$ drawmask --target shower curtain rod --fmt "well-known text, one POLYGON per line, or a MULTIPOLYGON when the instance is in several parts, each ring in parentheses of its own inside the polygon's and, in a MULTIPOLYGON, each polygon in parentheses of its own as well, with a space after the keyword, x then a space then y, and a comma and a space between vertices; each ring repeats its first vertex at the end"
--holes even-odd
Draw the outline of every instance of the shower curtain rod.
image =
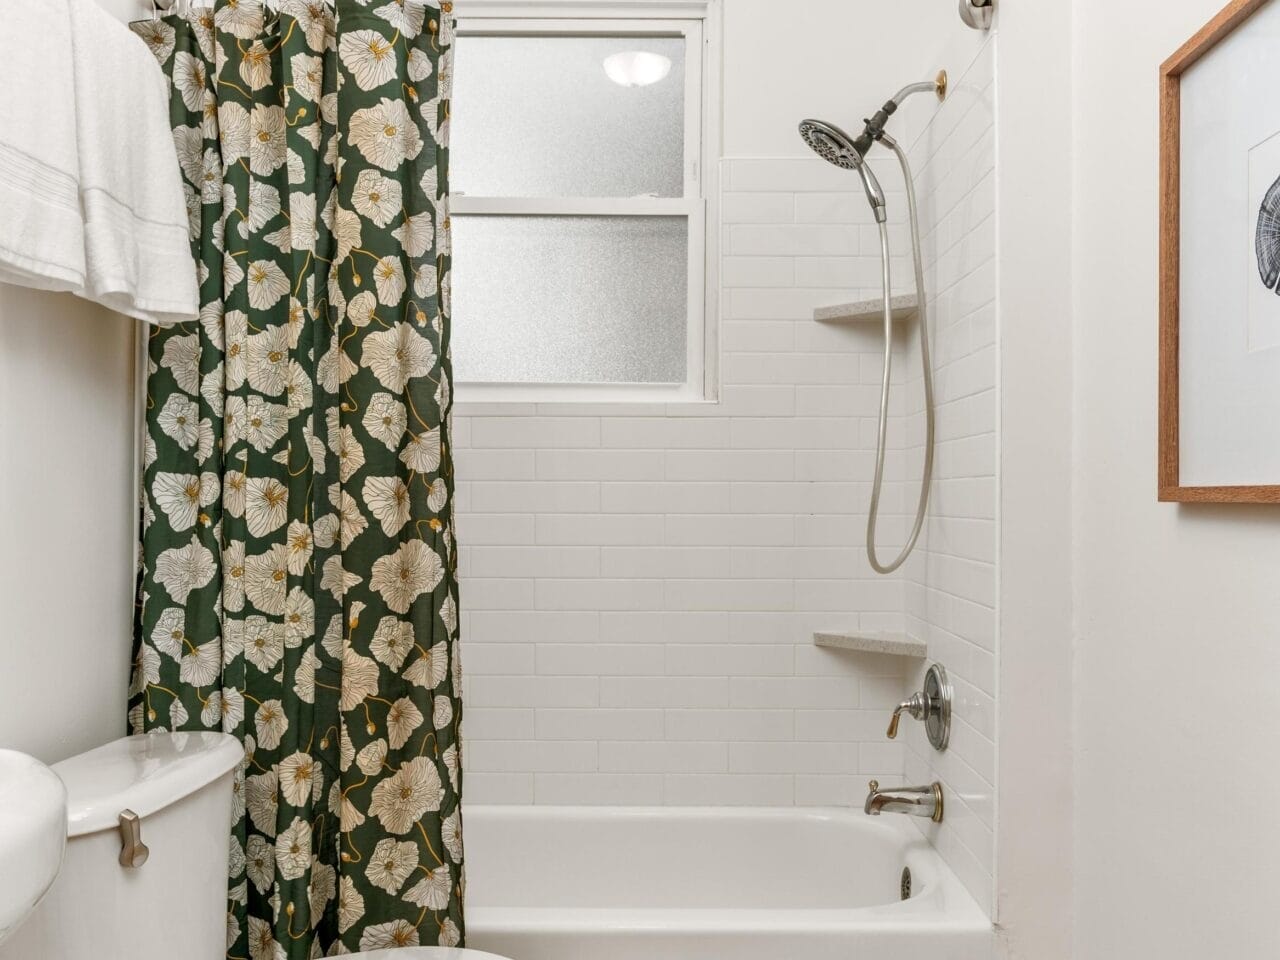
MULTIPOLYGON (((193 9, 211 10, 215 5, 215 0, 150 0, 151 14, 152 19, 157 19, 162 16, 174 13, 189 15, 193 9)), ((253 0, 272 11, 278 12, 283 0, 253 0)), ((326 6, 332 9, 336 6, 337 0, 319 0, 326 6)), ((425 0, 406 0, 406 2, 422 2, 426 5, 425 0)))
MULTIPOLYGON (((214 0, 150 0, 153 18, 174 12, 188 13, 193 9, 212 9, 215 4, 214 0)), ((281 4, 281 0, 255 0, 262 5, 270 9, 278 9, 281 4)), ((319 0, 326 5, 332 8, 335 4, 335 0, 319 0)))
MULTIPOLYGON (((215 0, 150 0, 151 8, 151 19, 158 19, 172 13, 188 14, 195 10, 209 10, 214 9, 215 0)), ((278 13, 283 0, 254 0, 259 4, 278 13)), ((337 0, 319 0, 327 7, 334 10, 337 0)), ((407 0, 411 3, 419 0, 407 0)))
MULTIPOLYGON (((188 12, 192 9, 210 9, 214 7, 216 0, 150 0, 153 17, 174 12, 188 12)), ((277 9, 281 6, 282 0, 255 0, 263 6, 272 9, 277 9)), ((319 0, 325 5, 331 8, 335 6, 336 0, 319 0)))

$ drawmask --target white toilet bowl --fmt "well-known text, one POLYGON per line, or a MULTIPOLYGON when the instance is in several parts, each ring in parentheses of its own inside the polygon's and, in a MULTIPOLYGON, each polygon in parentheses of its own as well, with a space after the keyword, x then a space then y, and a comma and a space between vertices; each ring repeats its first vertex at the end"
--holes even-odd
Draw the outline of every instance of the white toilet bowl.
POLYGON ((509 960, 494 954, 468 949, 431 947, 410 947, 391 950, 380 950, 347 955, 349 960, 509 960))

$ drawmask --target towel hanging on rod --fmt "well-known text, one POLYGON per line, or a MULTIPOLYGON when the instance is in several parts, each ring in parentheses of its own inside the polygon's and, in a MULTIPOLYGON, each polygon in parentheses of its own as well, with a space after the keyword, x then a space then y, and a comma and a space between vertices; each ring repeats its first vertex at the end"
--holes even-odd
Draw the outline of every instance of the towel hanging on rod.
POLYGON ((169 119, 167 83, 142 40, 92 0, 69 0, 81 210, 84 224, 86 279, 82 295, 135 318, 166 326, 196 318, 199 303, 195 265, 190 246, 190 220, 169 119))
POLYGON ((169 122, 167 84, 143 42, 91 0, 47 0, 12 4, 0 42, 0 162, 0 280, 24 286, 70 292, 136 318, 163 326, 196 318, 198 310, 197 279, 189 241, 190 221, 169 122), (29 43, 32 36, 43 38, 39 46, 29 43))

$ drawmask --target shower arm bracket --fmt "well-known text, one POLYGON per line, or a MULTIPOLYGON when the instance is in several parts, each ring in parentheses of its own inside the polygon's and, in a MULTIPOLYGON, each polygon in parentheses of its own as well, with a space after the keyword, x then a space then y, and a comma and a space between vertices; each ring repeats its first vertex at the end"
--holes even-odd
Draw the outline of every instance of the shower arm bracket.
POLYGON ((870 118, 864 118, 864 131, 855 143, 864 155, 869 151, 872 143, 879 142, 890 145, 894 142, 885 131, 888 121, 910 95, 933 92, 940 103, 945 100, 949 87, 949 77, 946 69, 940 69, 933 81, 926 81, 910 84, 902 88, 870 118))

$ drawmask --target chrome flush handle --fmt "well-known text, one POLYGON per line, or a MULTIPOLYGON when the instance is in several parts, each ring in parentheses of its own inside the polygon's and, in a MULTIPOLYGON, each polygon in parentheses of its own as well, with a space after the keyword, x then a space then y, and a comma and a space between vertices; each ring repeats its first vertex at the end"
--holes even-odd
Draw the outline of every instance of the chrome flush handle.
POLYGON ((119 826, 122 842, 122 847, 118 862, 125 868, 136 869, 145 864, 149 857, 149 849, 141 839, 141 819, 133 810, 125 809, 119 815, 119 826))

